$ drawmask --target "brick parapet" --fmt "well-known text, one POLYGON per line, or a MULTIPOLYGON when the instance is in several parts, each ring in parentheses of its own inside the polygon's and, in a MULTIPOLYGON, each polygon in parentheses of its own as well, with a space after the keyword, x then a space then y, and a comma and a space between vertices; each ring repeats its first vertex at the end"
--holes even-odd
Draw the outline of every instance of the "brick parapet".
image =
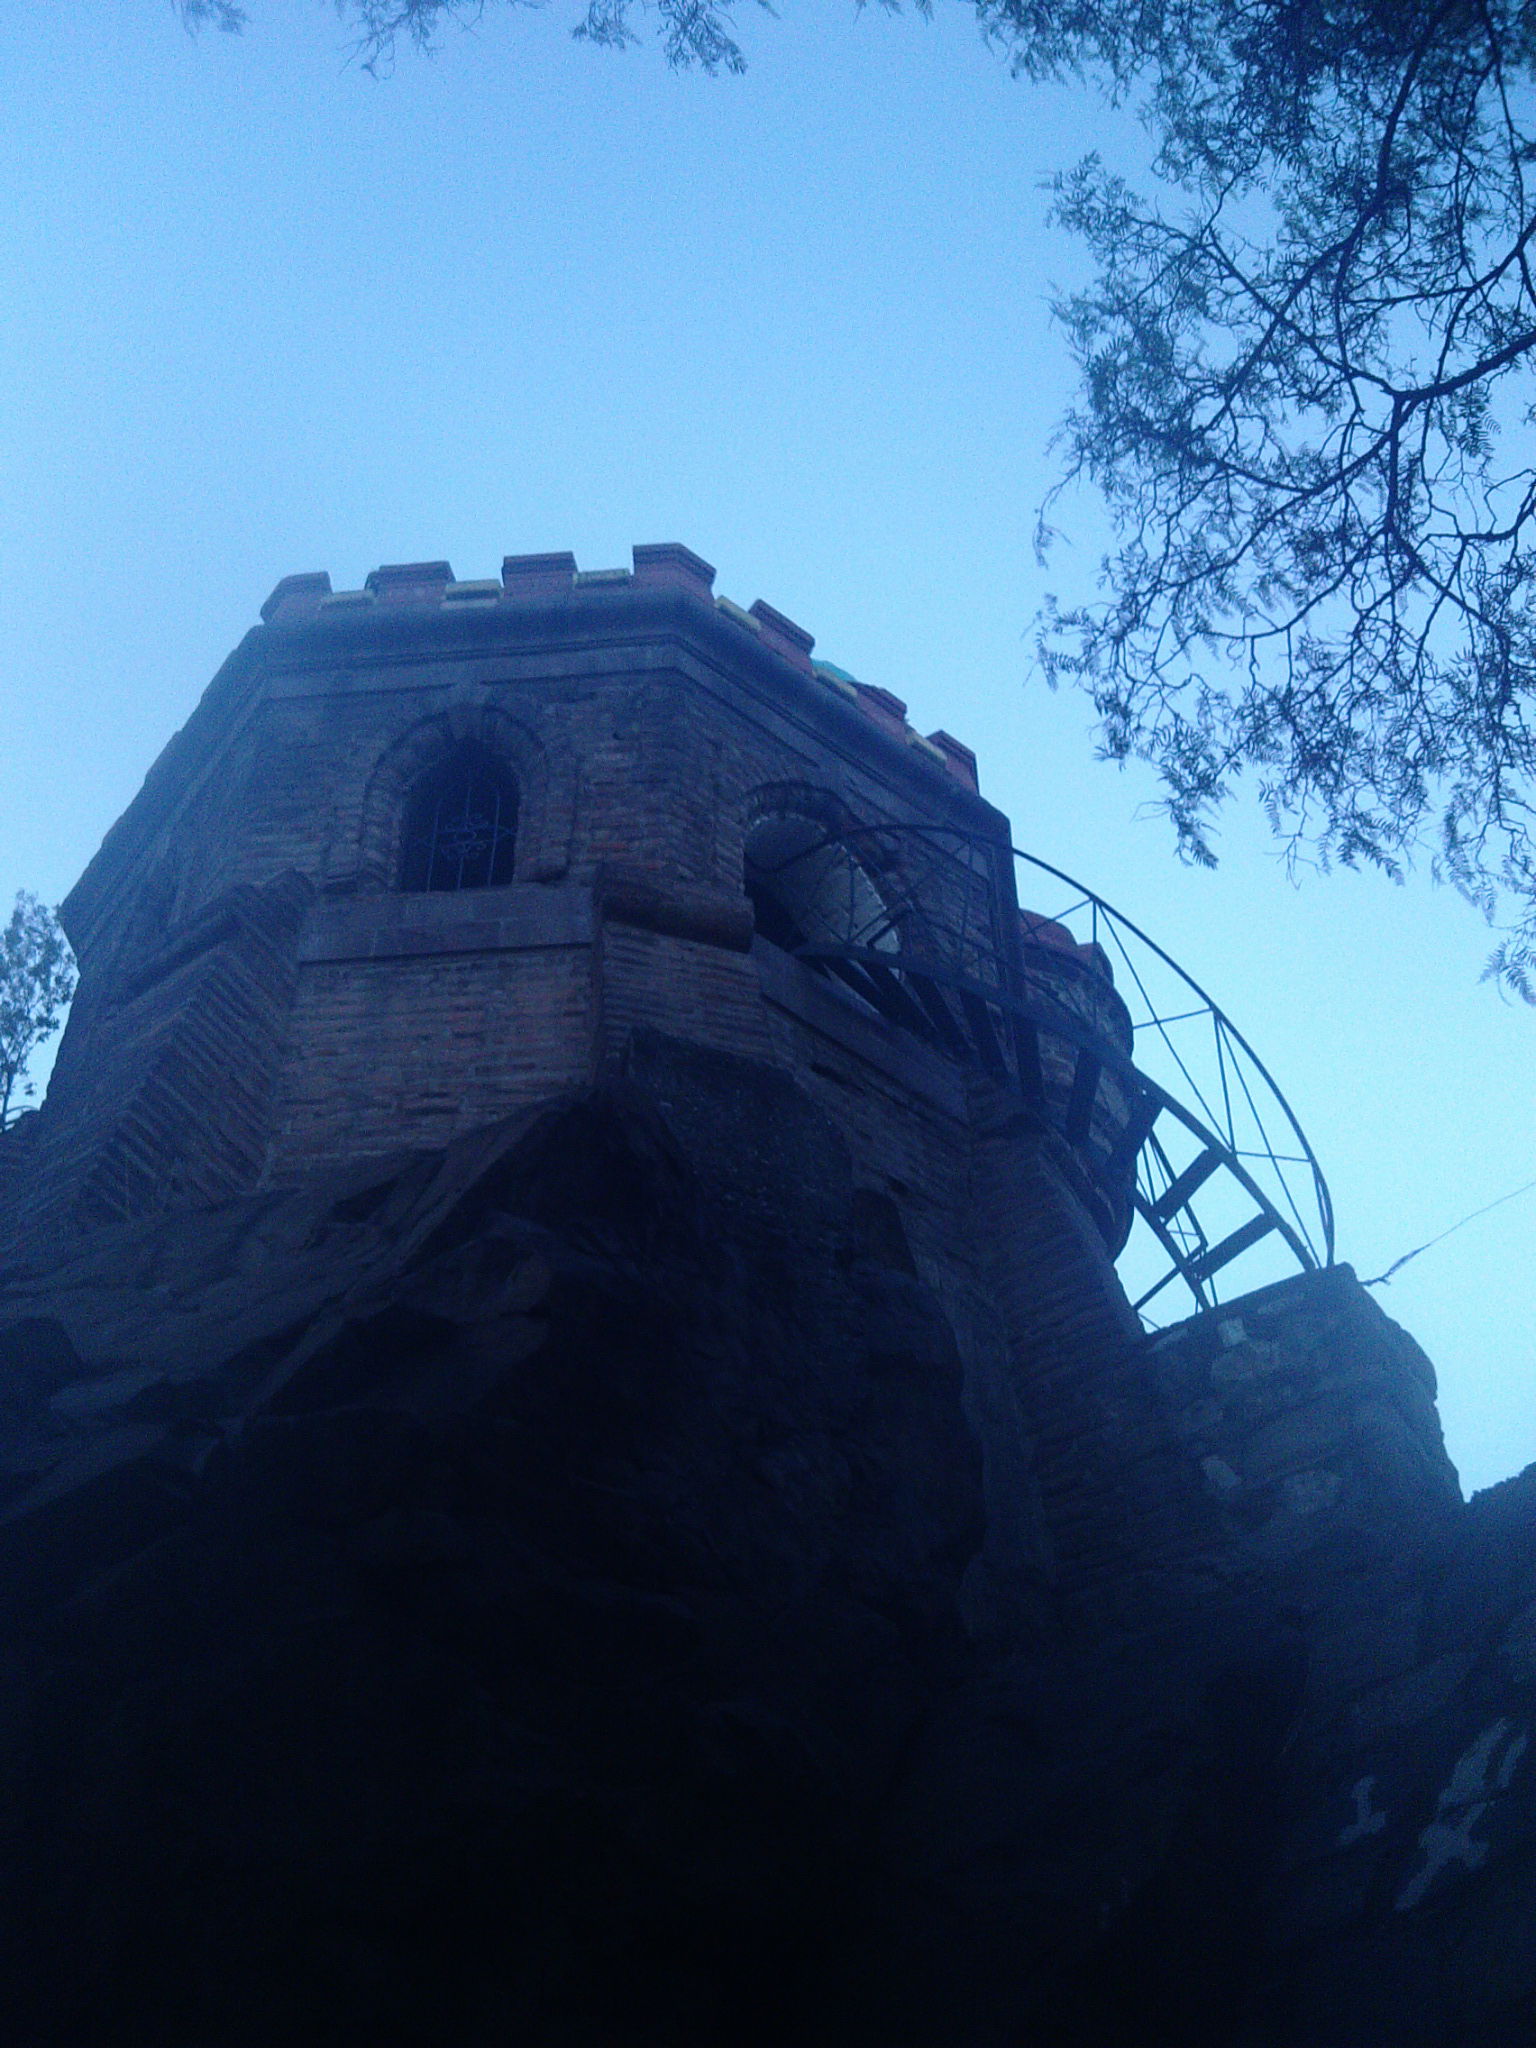
POLYGON ((576 559, 569 551, 503 558, 501 578, 502 590, 509 600, 524 602, 537 601, 569 594, 573 588, 576 571, 576 559))
POLYGON ((635 1031, 654 1029, 699 1046, 769 1060, 773 1050, 758 983, 750 958, 740 951, 703 940, 612 919, 603 924, 594 968, 600 993, 600 1061, 605 1068, 622 1067, 635 1031))
POLYGON ((384 565, 371 571, 363 586, 379 603, 391 605, 441 604, 455 581, 451 566, 446 560, 419 563, 384 565))
POLYGON ((590 945, 369 960, 317 961, 302 967, 264 1177, 273 1186, 290 1185, 323 1168, 412 1148, 430 1148, 588 1080, 593 1070, 596 1006, 590 945))
MULTIPOLYGON (((811 661, 814 636, 759 597, 748 610, 713 596, 714 568, 680 543, 636 545, 631 570, 581 572, 568 551, 504 559, 500 584, 457 584, 447 562, 384 566, 372 572, 359 592, 333 592, 326 571, 283 577, 262 609, 263 622, 294 629, 307 622, 354 630, 365 623, 387 631, 386 615, 403 607, 463 619, 472 613, 505 619, 510 610, 553 605, 564 608, 594 601, 633 601, 659 592, 686 598, 701 614, 749 631, 759 646, 805 676, 836 674, 811 661), (500 601, 485 605, 461 601, 483 595, 500 601)), ((877 686, 854 681, 847 698, 880 730, 910 746, 966 788, 977 790, 975 753, 942 730, 925 737, 909 726, 904 701, 877 686)))
POLYGON ((958 1067, 914 1038, 872 1015, 853 998, 778 948, 758 939, 754 945, 760 988, 771 1011, 780 1013, 788 1025, 786 1062, 797 1069, 812 1069, 842 1054, 849 1055, 866 1076, 880 1074, 891 1091, 909 1105, 918 1100, 960 1124, 968 1115, 965 1084, 958 1067))
POLYGON ((633 578, 637 586, 680 589, 706 605, 713 602, 714 567, 680 543, 636 545, 632 550, 633 578))
POLYGON ((327 571, 289 575, 281 579, 259 610, 263 624, 278 622, 284 618, 305 615, 315 610, 322 598, 332 595, 331 579, 327 571))

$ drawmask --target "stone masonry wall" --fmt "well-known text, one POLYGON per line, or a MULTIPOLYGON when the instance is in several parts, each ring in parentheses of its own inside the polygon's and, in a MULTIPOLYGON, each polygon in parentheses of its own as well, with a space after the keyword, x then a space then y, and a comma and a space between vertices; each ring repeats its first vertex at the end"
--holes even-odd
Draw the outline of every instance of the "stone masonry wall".
POLYGON ((289 874, 260 889, 236 889, 177 942, 173 939, 142 963, 138 981, 121 983, 71 1022, 45 1105, 28 1132, 28 1169, 13 1185, 0 1236, 34 1240, 175 1206, 213 1201, 253 1186, 261 1172, 272 1123, 273 1102, 297 979, 297 940, 311 892, 302 878, 289 874))
MULTIPOLYGON (((275 1082, 243 1072, 240 1034, 229 1034, 204 1085, 225 1099, 276 1101, 271 1127, 246 1175, 280 1183, 331 1162, 432 1145, 591 1078, 642 1023, 754 1057, 769 1052, 743 889, 744 838, 765 803, 822 802, 857 825, 957 823, 1006 843, 1006 824, 976 798, 961 756, 913 740, 894 701, 814 677, 806 637, 765 607, 750 615, 708 601, 708 571, 683 551, 639 551, 635 578, 575 588, 563 569, 566 602, 539 601, 540 579, 511 564, 502 596, 450 605, 444 564, 382 574, 374 591, 329 610, 313 588, 269 608, 276 622, 249 637, 173 749, 181 783, 158 770, 66 906, 84 975, 74 1047, 86 1068, 103 1068, 91 1019, 111 1033, 122 1004, 112 992, 147 946, 191 928, 230 892, 296 873, 318 896, 304 933, 275 1082), (510 888, 412 900, 396 893, 402 819, 415 781, 466 739, 490 747, 508 762, 520 789, 515 878, 510 888)), ((79 1097, 73 1142, 86 1154, 106 1143, 108 1110, 79 1097)))
POLYGON ((266 1164, 266 1179, 283 1185, 323 1165, 436 1145, 583 1081, 590 1067, 594 1007, 590 948, 569 947, 507 952, 446 953, 424 958, 309 963, 302 970, 266 1164))
POLYGON ((1415 1342, 1384 1315, 1347 1266, 1283 1281, 1146 1341, 1145 1370, 1169 1425, 1201 1480, 1227 1538, 1255 1568, 1308 1575, 1317 1550, 1348 1539, 1370 1543, 1382 1527, 1402 1532, 1431 1524, 1461 1500, 1456 1474, 1447 1456, 1436 1407, 1434 1370, 1415 1342))

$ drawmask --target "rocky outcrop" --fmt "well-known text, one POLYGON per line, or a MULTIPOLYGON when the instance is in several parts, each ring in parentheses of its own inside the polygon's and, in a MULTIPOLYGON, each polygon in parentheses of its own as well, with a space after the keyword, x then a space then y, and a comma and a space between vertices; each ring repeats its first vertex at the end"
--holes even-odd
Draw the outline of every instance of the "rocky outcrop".
POLYGON ((784 2039, 807 2027, 856 1950, 857 1865, 930 1700, 965 1667, 957 1587, 979 1537, 979 1454, 963 1417, 954 1341, 904 1257, 900 1226, 867 1195, 857 1201, 832 1132, 781 1082, 772 1120, 790 1224, 720 1220, 650 1100, 634 1087, 594 1093, 375 1176, 99 1232, 66 1265, 8 1276, 6 1496, 0 1528, 0 1601, 8 1621, 8 2038, 198 2041, 354 2036, 372 2041, 784 2039))
POLYGON ((1536 1802, 1536 1653, 1536 1468, 1475 1498, 1422 1548, 1410 1544, 1373 1574, 1348 1574, 1315 1602, 1311 1620, 1312 1667, 1304 1707, 1283 1757, 1279 1788, 1283 1827, 1264 1905, 1270 2040, 1327 2043, 1378 2040, 1415 2048, 1516 2048, 1536 2037, 1536 1802))
POLYGON ((1273 1763, 1252 1788, 1250 1813, 1275 1829, 1269 1852, 1252 1860, 1252 1995, 1234 2039, 1329 2048, 1379 2040, 1396 2048, 1454 2048, 1529 2042, 1536 2024, 1536 1760, 1527 1753, 1536 1718, 1536 1660, 1520 1649, 1536 1625, 1536 1469, 1463 1505, 1441 1440, 1431 1363, 1343 1269, 1278 1286, 1153 1341, 1147 1360, 1176 1432, 1199 1463, 1222 1534, 1196 1558, 1293 1635, 1301 1654, 1294 1709, 1273 1763))
POLYGON ((1268 1294, 1127 1356, 1193 1474, 1179 1535, 1118 1591, 1073 1583, 1077 1551, 1030 1505, 1055 1594, 979 1627, 973 1567, 987 1545, 986 1440, 955 1333, 888 1196, 855 1184, 843 1140, 786 1076, 714 1055, 691 1068, 686 1117, 650 1069, 368 1172, 106 1227, 0 1275, 0 1953, 7 2042, 206 2048, 270 2041, 628 2048, 806 2044, 1222 2043, 1224 2048, 1526 2042, 1536 2007, 1536 1758, 1536 1499, 1528 1477, 1462 1508, 1439 1445, 1427 1364, 1344 1274, 1268 1294))

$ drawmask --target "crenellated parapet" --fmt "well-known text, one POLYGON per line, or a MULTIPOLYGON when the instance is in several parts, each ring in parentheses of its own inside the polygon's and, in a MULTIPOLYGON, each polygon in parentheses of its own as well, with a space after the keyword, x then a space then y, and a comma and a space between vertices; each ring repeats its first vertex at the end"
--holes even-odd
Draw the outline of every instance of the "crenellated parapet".
POLYGON ((260 609, 264 625, 287 626, 320 618, 407 607, 462 613, 509 607, 585 602, 598 595, 615 600, 638 594, 666 592, 690 598, 807 676, 813 676, 859 709, 874 726, 974 791, 978 786, 974 751, 942 730, 924 736, 908 721, 906 704, 887 690, 865 683, 832 665, 811 660, 814 636, 760 597, 749 608, 713 591, 715 568, 680 543, 635 545, 630 568, 581 570, 569 551, 504 557, 500 579, 458 581, 447 561, 384 565, 372 571, 358 590, 333 591, 328 572, 310 572, 283 577, 260 609))

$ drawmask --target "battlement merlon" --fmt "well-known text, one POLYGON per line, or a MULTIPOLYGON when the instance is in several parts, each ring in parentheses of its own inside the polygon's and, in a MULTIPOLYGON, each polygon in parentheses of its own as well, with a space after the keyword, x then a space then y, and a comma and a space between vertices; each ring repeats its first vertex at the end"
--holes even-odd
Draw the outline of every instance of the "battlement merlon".
POLYGON ((748 609, 713 593, 714 567, 679 542, 635 545, 631 567, 582 571, 569 551, 505 557, 500 580, 457 582, 447 561, 383 565, 371 572, 360 590, 335 592, 325 571, 283 577, 260 610, 264 624, 287 626, 341 612, 354 617, 375 607, 481 608, 577 601, 599 591, 610 594, 671 590, 713 608, 807 676, 836 677, 852 685, 848 695, 874 724, 910 746, 974 792, 979 792, 974 752, 945 732, 922 735, 907 721, 905 704, 889 692, 812 661, 813 635, 759 597, 748 609))
POLYGON ((974 753, 942 729, 925 737, 908 723, 901 699, 811 658, 813 636, 759 598, 749 610, 713 593, 713 567, 680 543, 636 545, 630 569, 581 571, 570 553, 506 557, 499 580, 460 582, 447 561, 380 565, 356 591, 335 591, 326 571, 284 576, 261 608, 262 624, 251 629, 218 671, 184 726, 174 735, 60 909, 66 931, 82 959, 111 927, 133 873, 194 789, 219 772, 219 762, 276 677, 324 661, 359 669, 412 655, 447 659, 622 630, 627 641, 685 637, 722 668, 802 717, 843 754, 877 755, 888 778, 907 787, 922 809, 988 841, 1007 845, 1009 821, 978 794, 974 753))

